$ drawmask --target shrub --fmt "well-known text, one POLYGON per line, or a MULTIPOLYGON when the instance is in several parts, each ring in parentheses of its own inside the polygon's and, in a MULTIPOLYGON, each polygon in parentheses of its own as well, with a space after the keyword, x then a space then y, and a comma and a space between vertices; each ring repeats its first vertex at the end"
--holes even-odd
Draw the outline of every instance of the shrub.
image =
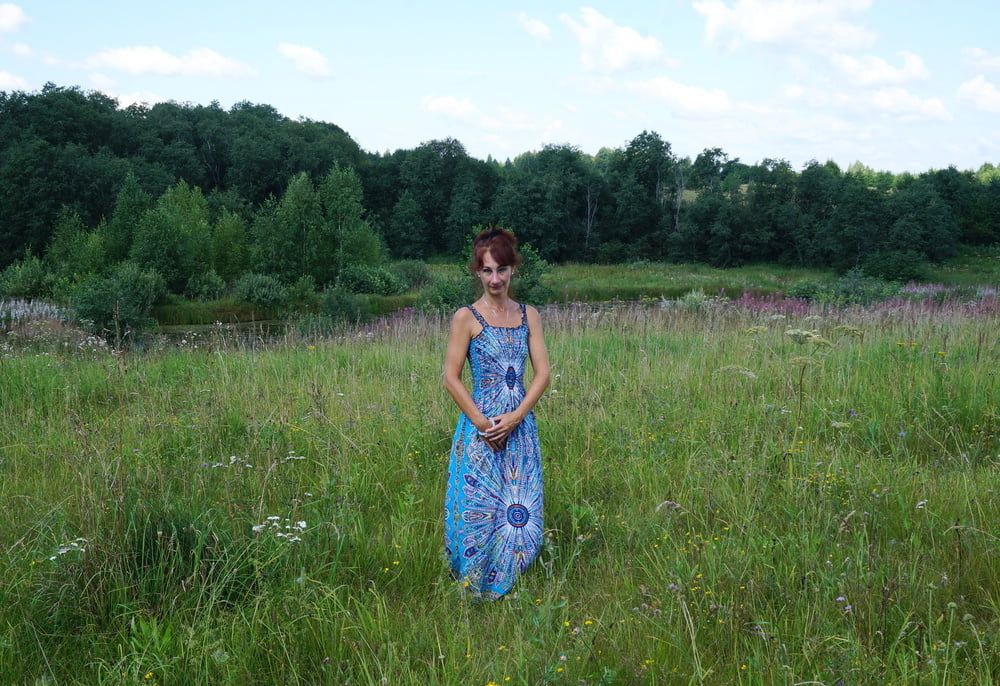
POLYGON ((234 285, 234 295, 238 299, 265 310, 275 310, 283 308, 289 300, 289 291, 276 277, 266 274, 249 272, 240 277, 234 285))
POLYGON ((811 301, 820 299, 823 294, 830 291, 832 284, 824 281, 811 279, 803 279, 791 285, 785 292, 786 296, 792 298, 806 299, 811 301))
POLYGON ((49 291, 45 269, 41 259, 29 252, 23 259, 10 265, 0 273, 0 295, 15 298, 32 298, 47 295, 49 291))
POLYGON ((344 267, 341 271, 339 278, 338 286, 352 293, 369 293, 381 295, 393 295, 401 293, 407 289, 405 283, 392 271, 384 267, 353 264, 344 267))
POLYGON ((405 283, 408 289, 419 289, 431 282, 431 274, 429 269, 425 263, 419 260, 411 260, 398 261, 392 264, 391 269, 400 280, 405 283))
POLYGON ((366 299, 342 288, 334 287, 328 287, 324 291, 320 300, 320 310, 321 316, 326 318, 335 323, 348 322, 357 323, 368 319, 371 313, 366 299))
POLYGON ((434 276, 428 285, 421 290, 417 306, 424 311, 448 313, 472 302, 477 298, 473 280, 468 273, 457 269, 447 274, 434 276))
POLYGON ((522 258, 522 263, 517 269, 512 282, 512 295, 524 302, 539 304, 550 301, 553 292, 541 282, 543 275, 548 272, 550 266, 530 244, 524 244, 518 247, 522 258))
POLYGON ((298 278, 291 286, 288 290, 288 305, 297 310, 315 310, 319 303, 319 296, 316 290, 316 283, 314 278, 310 275, 305 275, 298 278))
POLYGON ((865 305, 898 295, 902 286, 898 284, 889 282, 866 275, 862 269, 853 268, 833 283, 829 290, 820 294, 817 299, 823 302, 842 305, 851 304, 858 304, 865 305))
POLYGON ((185 292, 188 297, 197 300, 213 300, 222 297, 225 291, 225 282, 212 268, 206 272, 193 275, 188 281, 185 292))
POLYGON ((636 251, 634 247, 615 240, 600 244, 594 251, 594 261, 603 264, 617 264, 627 262, 635 258, 636 251))
POLYGON ((153 305, 164 297, 166 290, 165 280, 155 270, 144 270, 132 261, 119 264, 107 277, 91 276, 80 283, 73 291, 72 305, 78 320, 96 333, 116 332, 119 336, 126 330, 140 330, 155 323, 149 314, 153 305))
POLYGON ((862 265, 864 272, 872 276, 888 280, 904 282, 909 281, 926 281, 929 277, 929 270, 927 262, 921 254, 911 250, 889 251, 875 253, 865 258, 862 265))

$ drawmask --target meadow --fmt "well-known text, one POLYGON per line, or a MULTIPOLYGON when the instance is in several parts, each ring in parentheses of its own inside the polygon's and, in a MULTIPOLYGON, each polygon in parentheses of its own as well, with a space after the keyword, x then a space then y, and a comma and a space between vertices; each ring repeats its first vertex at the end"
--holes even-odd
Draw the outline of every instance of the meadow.
POLYGON ((543 307, 554 381, 537 408, 544 460, 546 545, 540 558, 501 603, 474 603, 449 578, 442 553, 442 511, 449 445, 457 411, 440 384, 447 320, 408 312, 333 337, 235 338, 221 328, 141 353, 120 352, 58 331, 52 345, 21 348, 6 341, 0 360, 0 683, 30 684, 714 684, 993 684, 1000 680, 1000 559, 997 555, 1000 477, 1000 306, 994 293, 972 302, 943 299, 896 301, 866 308, 823 308, 778 298, 708 299, 543 307))

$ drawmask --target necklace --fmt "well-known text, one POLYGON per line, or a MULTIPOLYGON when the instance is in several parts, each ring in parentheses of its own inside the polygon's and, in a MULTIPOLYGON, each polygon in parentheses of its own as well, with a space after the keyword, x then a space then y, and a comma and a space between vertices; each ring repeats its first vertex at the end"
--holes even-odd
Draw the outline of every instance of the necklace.
MULTIPOLYGON (((493 327, 502 329, 504 338, 507 343, 513 343, 513 337, 509 318, 510 312, 508 307, 505 304, 502 309, 504 314, 502 327, 493 327)), ((495 319, 499 317, 499 308, 496 307, 487 303, 484 303, 492 314, 495 319)))

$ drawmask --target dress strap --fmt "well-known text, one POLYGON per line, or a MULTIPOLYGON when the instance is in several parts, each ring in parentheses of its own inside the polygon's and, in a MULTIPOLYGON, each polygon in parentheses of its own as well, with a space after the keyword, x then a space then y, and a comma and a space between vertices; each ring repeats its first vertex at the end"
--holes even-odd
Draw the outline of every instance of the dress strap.
POLYGON ((485 329, 488 325, 486 321, 480 313, 476 310, 474 306, 470 304, 467 306, 473 314, 482 327, 485 329))
POLYGON ((524 302, 520 303, 521 317, 521 322, 520 326, 527 326, 526 306, 524 302))

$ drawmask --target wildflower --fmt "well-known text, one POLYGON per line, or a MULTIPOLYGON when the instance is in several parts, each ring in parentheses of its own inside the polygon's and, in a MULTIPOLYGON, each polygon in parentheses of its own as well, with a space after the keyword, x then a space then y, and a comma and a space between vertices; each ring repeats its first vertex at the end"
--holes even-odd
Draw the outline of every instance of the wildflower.
POLYGON ((921 500, 916 504, 915 509, 923 509, 927 506, 928 500, 924 499, 925 500, 921 500))

